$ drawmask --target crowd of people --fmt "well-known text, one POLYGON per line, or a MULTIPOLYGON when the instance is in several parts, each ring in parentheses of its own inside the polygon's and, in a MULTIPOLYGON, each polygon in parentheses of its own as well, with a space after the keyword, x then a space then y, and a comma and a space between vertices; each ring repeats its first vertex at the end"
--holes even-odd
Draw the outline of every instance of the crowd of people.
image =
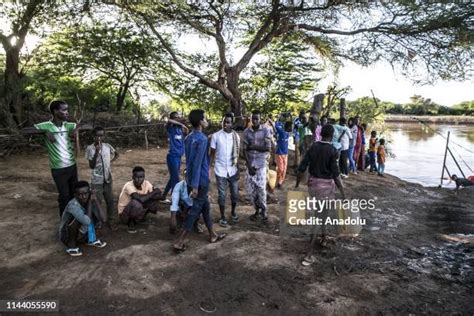
MULTIPOLYGON (((293 120, 290 113, 281 113, 275 121, 270 118, 263 120, 261 113, 253 113, 240 134, 234 128, 234 114, 226 113, 221 121, 221 129, 209 136, 205 134, 208 123, 205 112, 199 109, 193 110, 188 115, 189 129, 178 112, 172 112, 166 125, 169 147, 166 159, 169 177, 163 191, 155 187, 145 177, 145 168, 135 165, 131 171, 131 180, 123 185, 117 204, 114 203, 112 174, 112 162, 119 158, 119 154, 112 145, 104 142, 106 130, 99 126, 80 126, 68 121, 68 104, 63 101, 53 101, 50 105, 52 119, 23 130, 24 134, 35 133, 44 135, 52 176, 58 190, 59 213, 60 219, 59 236, 70 256, 78 256, 82 254, 78 244, 83 242, 96 247, 106 247, 106 242, 98 239, 95 232, 104 225, 113 230, 117 230, 119 224, 126 225, 129 233, 136 233, 138 223, 147 221, 147 213, 156 213, 160 205, 170 204, 169 232, 178 235, 172 249, 178 252, 186 250, 186 238, 191 231, 203 232, 203 227, 198 223, 201 216, 209 234, 209 242, 214 243, 226 237, 226 233, 218 233, 213 228, 209 198, 211 174, 214 173, 217 188, 220 217, 218 224, 223 227, 237 224, 240 219, 238 213, 240 172, 238 163, 241 157, 245 166, 244 181, 248 196, 254 208, 250 220, 268 225, 267 188, 269 165, 276 164, 276 188, 281 188, 285 181, 288 167, 289 139, 293 137, 295 148, 294 168, 297 173, 297 188, 304 173, 308 170, 308 190, 310 194, 319 198, 333 198, 337 186, 345 198, 342 179, 365 169, 370 164, 370 171, 383 176, 385 164, 384 139, 377 139, 376 131, 371 132, 368 149, 366 154, 365 124, 360 124, 360 118, 341 118, 337 124, 335 120, 324 116, 317 121, 303 111, 293 120), (72 137, 81 129, 92 130, 94 142, 87 147, 85 153, 91 172, 90 182, 78 180, 75 153, 72 137), (230 214, 226 212, 226 191, 230 191, 230 214), (185 168, 180 167, 184 155, 186 163, 185 168)), ((311 263, 312 246, 304 262, 311 263)))

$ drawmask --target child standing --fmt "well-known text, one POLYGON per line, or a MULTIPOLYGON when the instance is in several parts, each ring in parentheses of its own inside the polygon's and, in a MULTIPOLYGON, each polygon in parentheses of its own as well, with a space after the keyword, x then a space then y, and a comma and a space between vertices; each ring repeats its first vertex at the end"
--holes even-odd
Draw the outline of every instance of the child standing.
POLYGON ((281 187, 285 179, 286 175, 288 160, 288 141, 291 131, 292 123, 287 121, 288 122, 283 123, 282 119, 285 119, 282 115, 276 123, 269 121, 272 126, 276 131, 277 139, 277 147, 275 155, 275 159, 277 167, 277 188, 281 187))
POLYGON ((384 139, 380 139, 379 144, 377 151, 377 155, 378 171, 378 175, 383 177, 385 165, 385 141, 384 139))
POLYGON ((377 171, 376 160, 376 148, 377 138, 376 139, 377 134, 376 131, 372 131, 371 133, 371 137, 369 141, 369 147, 368 152, 369 156, 370 168, 370 172, 372 172, 377 171))

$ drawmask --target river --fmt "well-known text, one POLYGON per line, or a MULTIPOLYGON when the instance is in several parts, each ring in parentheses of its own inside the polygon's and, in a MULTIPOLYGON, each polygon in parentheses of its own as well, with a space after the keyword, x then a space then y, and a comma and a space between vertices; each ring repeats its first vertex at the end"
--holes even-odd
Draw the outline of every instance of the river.
MULTIPOLYGON (((393 175, 407 181, 421 184, 425 186, 436 186, 440 184, 440 180, 446 144, 445 138, 450 130, 450 148, 466 176, 474 175, 474 157, 474 125, 454 125, 430 124, 429 127, 416 123, 385 123, 385 131, 380 135, 390 140, 387 148, 395 154, 395 158, 388 158, 386 162, 385 172, 393 175)), ((447 164, 450 173, 462 176, 455 163, 448 153, 447 164)), ((453 186, 453 183, 448 184, 448 181, 443 181, 444 186, 453 186)))

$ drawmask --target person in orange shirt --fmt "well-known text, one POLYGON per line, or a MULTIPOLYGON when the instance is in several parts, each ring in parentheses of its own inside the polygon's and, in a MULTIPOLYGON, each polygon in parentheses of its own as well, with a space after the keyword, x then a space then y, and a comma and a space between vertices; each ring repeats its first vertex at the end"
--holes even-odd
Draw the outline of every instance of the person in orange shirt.
POLYGON ((376 146, 377 140, 376 135, 377 137, 377 132, 372 130, 371 135, 369 142, 369 147, 368 152, 369 156, 370 168, 370 172, 374 172, 377 171, 376 160, 376 146))
POLYGON ((378 175, 383 177, 385 166, 385 141, 384 139, 380 139, 378 148, 377 149, 377 159, 378 167, 377 172, 378 170, 378 175))

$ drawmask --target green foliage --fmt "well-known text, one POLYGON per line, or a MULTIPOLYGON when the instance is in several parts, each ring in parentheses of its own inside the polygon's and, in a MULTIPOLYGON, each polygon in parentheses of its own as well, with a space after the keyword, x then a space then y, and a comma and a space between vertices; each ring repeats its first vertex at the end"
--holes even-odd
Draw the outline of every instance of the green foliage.
POLYGON ((286 111, 297 108, 306 107, 311 93, 315 89, 320 78, 317 74, 322 71, 320 64, 316 60, 314 53, 311 52, 310 47, 297 38, 287 36, 276 41, 262 52, 263 61, 257 62, 254 66, 250 67, 242 80, 241 87, 244 98, 247 104, 247 111, 258 110, 264 113, 273 113, 286 111))
POLYGON ((454 105, 451 107, 443 106, 431 101, 431 99, 423 97, 419 95, 415 95, 410 98, 410 102, 405 104, 394 104, 388 107, 386 112, 389 114, 419 115, 474 115, 474 101, 465 101, 459 104, 454 105))
POLYGON ((159 47, 147 37, 142 37, 142 34, 128 27, 122 26, 111 26, 98 24, 93 26, 82 26, 78 28, 68 28, 51 36, 37 51, 34 61, 34 67, 45 69, 59 77, 68 76, 76 76, 82 78, 84 82, 104 82, 109 89, 114 88, 116 96, 115 110, 120 111, 124 103, 129 104, 131 102, 125 102, 127 97, 131 101, 132 96, 128 93, 130 89, 141 84, 150 76, 152 64, 154 69, 158 69, 157 63, 161 59, 159 47))
POLYGON ((346 103, 347 113, 347 117, 351 117, 360 116, 362 122, 371 124, 378 121, 382 121, 385 113, 386 109, 394 105, 393 103, 379 100, 379 99, 374 100, 372 97, 365 96, 354 101, 350 101, 346 103))

